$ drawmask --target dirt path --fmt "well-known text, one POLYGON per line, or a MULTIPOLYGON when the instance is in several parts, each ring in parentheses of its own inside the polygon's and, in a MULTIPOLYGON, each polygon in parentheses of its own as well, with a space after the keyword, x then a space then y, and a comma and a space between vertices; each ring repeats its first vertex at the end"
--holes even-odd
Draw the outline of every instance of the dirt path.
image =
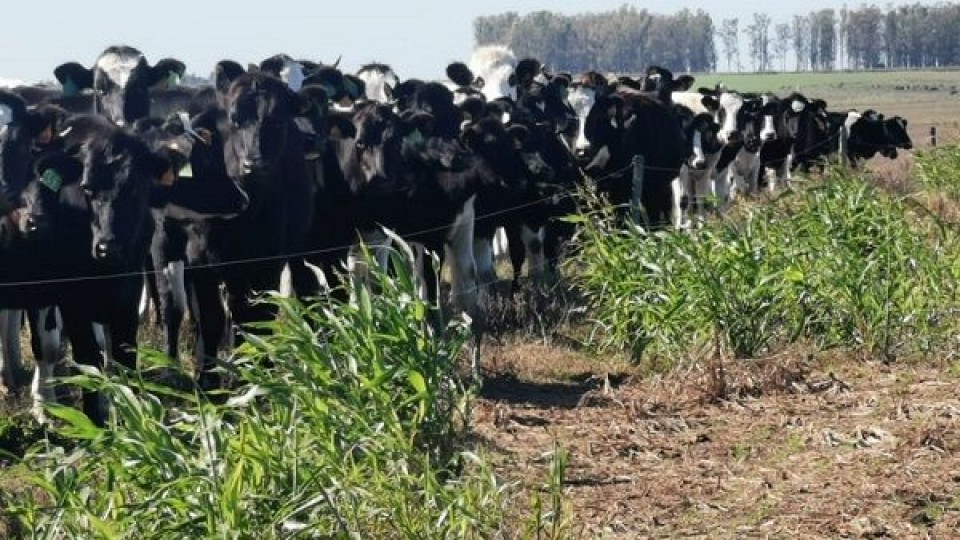
MULTIPOLYGON (((843 537, 960 538, 960 365, 883 365, 834 358, 797 360, 782 358, 726 366, 727 400, 711 400, 711 388, 717 388, 701 370, 664 378, 639 378, 621 374, 590 379, 587 375, 598 362, 566 351, 528 344, 490 349, 486 356, 495 372, 515 374, 489 380, 475 415, 475 428, 496 457, 498 472, 508 480, 519 481, 528 492, 544 484, 555 440, 570 451, 564 491, 572 504, 573 537, 592 538, 694 537, 711 538, 837 538, 843 537)), ((607 369, 629 373, 628 366, 612 366, 607 369)))

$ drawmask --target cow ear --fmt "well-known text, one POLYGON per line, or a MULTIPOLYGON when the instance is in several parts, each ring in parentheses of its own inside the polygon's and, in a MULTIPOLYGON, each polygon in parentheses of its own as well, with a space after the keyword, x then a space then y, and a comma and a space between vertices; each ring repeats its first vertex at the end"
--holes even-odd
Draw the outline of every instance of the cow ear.
POLYGON ((518 124, 510 126, 507 131, 513 139, 515 148, 519 150, 525 149, 530 138, 530 131, 526 126, 518 124))
POLYGON ((906 118, 900 117, 896 117, 899 118, 902 123, 903 127, 906 128, 908 124, 908 120, 906 118))
POLYGON ((715 94, 716 90, 716 89, 704 87, 700 87, 697 91, 699 93, 706 96, 711 96, 715 94))
POLYGON ((233 81, 246 73, 244 69, 239 63, 229 60, 224 60, 217 63, 214 70, 214 74, 215 86, 218 93, 225 94, 233 81))
POLYGON ((394 100, 394 94, 393 89, 388 83, 384 83, 383 88, 384 93, 387 100, 392 101, 394 100))
POLYGON ((672 89, 674 91, 686 91, 690 89, 695 81, 695 77, 688 75, 682 75, 673 82, 672 89))
POLYGON ((713 112, 719 110, 720 106, 720 102, 715 96, 711 95, 704 95, 701 100, 701 102, 706 109, 713 112))
POLYGON ((93 88, 93 70, 87 68, 76 62, 67 62, 54 69, 54 75, 63 88, 64 97, 71 97, 77 95, 83 90, 93 88))
POLYGON ((517 86, 517 78, 515 73, 511 73, 509 77, 508 78, 508 83, 510 87, 514 87, 517 86))
POLYGON ((163 84, 167 87, 172 87, 180 84, 180 79, 184 76, 186 69, 185 64, 178 60, 170 58, 166 58, 159 61, 151 68, 150 77, 150 86, 163 84))
POLYGON ((8 124, 23 122, 25 120, 27 111, 25 101, 18 95, 5 90, 0 90, 0 126, 4 126, 8 124))

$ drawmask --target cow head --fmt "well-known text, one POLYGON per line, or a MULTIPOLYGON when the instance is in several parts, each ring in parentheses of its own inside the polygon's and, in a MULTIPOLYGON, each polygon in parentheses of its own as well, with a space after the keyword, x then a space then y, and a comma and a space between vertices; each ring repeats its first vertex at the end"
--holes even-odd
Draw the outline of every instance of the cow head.
POLYGON ((4 185, 7 193, 19 194, 31 179, 31 165, 34 153, 39 149, 49 144, 58 126, 66 116, 66 112, 55 105, 41 105, 28 109, 22 99, 15 94, 5 91, 0 91, 0 180, 4 185))
POLYGON ((247 208, 249 201, 247 194, 227 172, 224 148, 224 138, 218 129, 218 119, 221 113, 216 109, 209 109, 192 117, 184 113, 176 113, 163 120, 155 119, 141 130, 138 134, 152 152, 165 157, 170 161, 174 174, 165 175, 160 183, 154 187, 150 205, 167 216, 181 219, 200 220, 212 218, 228 219, 237 216, 247 208))
POLYGON ((152 189, 155 184, 170 183, 185 159, 181 156, 175 159, 173 152, 158 154, 151 152, 144 143, 130 133, 116 129, 88 139, 80 154, 83 165, 83 172, 80 186, 89 201, 92 224, 92 256, 97 260, 115 263, 127 256, 136 256, 137 243, 142 241, 152 189))
POLYGON ((383 103, 388 103, 393 101, 393 90, 399 84, 400 79, 389 65, 378 63, 372 63, 361 66, 356 75, 364 84, 364 94, 367 99, 383 103))
POLYGON ((503 97, 516 98, 514 69, 517 65, 517 59, 513 52, 507 47, 496 45, 488 45, 476 48, 472 54, 468 64, 471 72, 475 75, 477 80, 482 80, 483 84, 480 89, 488 102, 503 97))
POLYGON ((139 50, 126 46, 113 46, 106 49, 95 62, 92 74, 96 111, 104 115, 118 125, 124 125, 149 115, 150 100, 149 89, 165 81, 169 82, 172 77, 180 77, 184 68, 181 62, 169 59, 156 66, 150 66, 145 57, 139 50))
POLYGON ((305 108, 301 97, 280 80, 265 74, 245 74, 232 82, 224 98, 224 103, 227 121, 225 142, 228 173, 235 178, 258 177, 280 170, 293 119, 305 108))
POLYGON ((297 93, 302 88, 306 76, 304 67, 300 62, 285 54, 277 54, 261 62, 259 66, 259 70, 275 77, 287 84, 290 89, 297 93))
POLYGON ((888 143, 894 150, 898 148, 905 149, 913 149, 912 141, 907 131, 908 120, 899 116, 895 116, 884 120, 885 136, 888 143))
POLYGON ((720 129, 718 135, 719 140, 726 145, 733 145, 742 142, 742 134, 746 126, 750 111, 744 111, 745 98, 740 93, 723 91, 717 96, 718 106, 716 116, 720 129))
POLYGON ((771 142, 777 139, 777 120, 781 111, 781 103, 779 99, 770 94, 763 94, 761 97, 761 109, 759 113, 762 119, 762 125, 759 132, 759 138, 763 143, 771 142))
POLYGON ((717 135, 719 128, 712 115, 707 113, 693 114, 688 108, 681 106, 674 106, 674 110, 680 118, 684 137, 690 147, 691 153, 685 164, 691 169, 701 170, 708 166, 707 154, 719 153, 723 145, 719 142, 717 135))

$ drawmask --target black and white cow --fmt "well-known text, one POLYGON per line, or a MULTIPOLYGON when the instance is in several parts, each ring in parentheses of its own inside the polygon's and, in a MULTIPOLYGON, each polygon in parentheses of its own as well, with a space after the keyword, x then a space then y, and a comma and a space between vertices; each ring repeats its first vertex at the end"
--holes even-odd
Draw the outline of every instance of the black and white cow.
POLYGON ((868 109, 862 113, 850 110, 845 126, 843 144, 845 163, 850 166, 856 168, 860 167, 863 162, 879 154, 890 159, 895 159, 898 155, 898 149, 912 149, 912 142, 906 130, 907 120, 898 116, 884 119, 884 115, 872 109, 868 109))
POLYGON ((691 155, 691 148, 685 139, 680 118, 671 106, 657 99, 635 92, 619 91, 598 100, 588 116, 585 130, 592 149, 591 160, 585 171, 594 178, 602 178, 598 183, 598 190, 607 194, 611 202, 623 211, 633 194, 631 163, 635 156, 643 155, 645 159, 644 179, 641 199, 649 226, 660 228, 672 223, 674 204, 674 184, 686 159, 691 155))

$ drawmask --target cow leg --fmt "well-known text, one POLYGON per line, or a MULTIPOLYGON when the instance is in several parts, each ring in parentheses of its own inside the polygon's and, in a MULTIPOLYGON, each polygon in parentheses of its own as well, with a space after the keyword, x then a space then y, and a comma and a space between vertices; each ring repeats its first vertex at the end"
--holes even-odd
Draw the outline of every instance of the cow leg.
POLYGON ((792 182, 792 172, 794 155, 791 151, 787 155, 778 170, 777 175, 785 187, 790 187, 792 182))
POLYGON ((716 193, 719 199, 723 200, 720 194, 722 188, 719 184, 715 185, 710 175, 703 172, 699 171, 694 175, 693 188, 693 196, 689 197, 690 201, 695 207, 695 214, 697 218, 702 220, 706 215, 706 206, 708 198, 716 193))
POLYGON ((152 257, 147 257, 145 265, 145 281, 140 301, 138 312, 141 319, 146 319, 149 314, 149 310, 151 306, 156 310, 154 314, 154 324, 161 325, 163 318, 163 309, 161 305, 161 293, 157 281, 161 277, 156 271, 155 261, 152 257))
POLYGON ((497 283, 498 279, 495 268, 493 238, 487 237, 479 237, 474 239, 473 248, 476 261, 479 282, 483 288, 492 287, 497 283))
POLYGON ((508 233, 505 227, 497 227, 495 233, 494 232, 493 245, 494 258, 502 257, 508 253, 509 246, 508 233))
POLYGON ((671 216, 673 224, 673 228, 680 231, 683 227, 683 211, 682 206, 683 192, 682 188, 683 182, 678 178, 671 182, 672 203, 671 216))
POLYGON ((42 424, 46 423, 45 404, 57 402, 56 394, 50 380, 56 375, 56 368, 62 360, 62 340, 63 320, 56 306, 52 306, 29 311, 31 334, 37 338, 39 352, 35 356, 36 367, 32 383, 31 392, 33 401, 31 412, 38 423, 42 424))
POLYGON ((542 225, 535 230, 526 224, 521 227, 522 240, 526 251, 528 262, 528 275, 531 281, 536 285, 542 284, 546 265, 544 255, 544 247, 543 243, 544 239, 545 229, 542 225))
MULTIPOLYGON (((70 342, 75 363, 95 367, 102 371, 105 370, 104 360, 93 325, 90 320, 77 313, 70 306, 61 306, 61 314, 65 332, 70 342)), ((84 389, 82 392, 84 413, 98 426, 105 426, 107 418, 106 408, 100 393, 84 389)))
POLYGON ((451 262, 451 291, 454 303, 458 308, 471 316, 476 321, 478 316, 477 309, 477 278, 476 263, 473 251, 475 209, 474 205, 475 195, 467 201, 451 226, 447 235, 445 245, 445 259, 451 262))
MULTIPOLYGON (((369 287, 370 283, 369 268, 359 245, 353 245, 349 252, 347 265, 352 282, 350 299, 355 302, 357 287, 369 287)), ((381 271, 386 271, 389 258, 390 239, 381 228, 372 230, 361 233, 361 241, 369 250, 372 258, 380 267, 381 271)))
POLYGON ((221 298, 219 280, 214 273, 206 269, 192 269, 190 273, 190 301, 191 317, 196 326, 195 367, 199 373, 199 387, 204 390, 218 389, 220 385, 218 376, 213 370, 216 365, 219 348, 224 339, 227 326, 225 307, 221 298))
POLYGON ((522 226, 519 221, 515 221, 508 224, 505 228, 507 238, 507 242, 513 274, 512 289, 515 294, 519 289, 523 266, 526 259, 526 247, 523 239, 522 226))
POLYGON ((290 286, 291 291, 296 298, 303 300, 319 296, 321 285, 320 280, 316 273, 309 267, 307 261, 302 257, 297 257, 290 260, 284 271, 289 274, 290 286))
POLYGON ((23 369, 22 364, 22 353, 19 336, 23 312, 19 310, 2 309, 0 313, 0 344, 2 348, 2 359, 2 384, 9 392, 18 389, 18 380, 23 369))
POLYGON ((471 326, 474 336, 473 349, 471 353, 471 369, 474 380, 478 382, 481 380, 480 367, 480 347, 485 327, 484 315, 478 311, 477 277, 476 264, 473 249, 475 214, 475 196, 472 196, 464 205, 448 232, 444 248, 446 258, 451 264, 451 288, 455 306, 471 317, 471 326))
POLYGON ((160 323, 164 340, 166 354, 173 360, 179 359, 179 339, 182 323, 187 306, 185 275, 185 263, 181 261, 168 261, 162 267, 162 271, 156 274, 155 284, 157 289, 159 307, 161 312, 160 323))

